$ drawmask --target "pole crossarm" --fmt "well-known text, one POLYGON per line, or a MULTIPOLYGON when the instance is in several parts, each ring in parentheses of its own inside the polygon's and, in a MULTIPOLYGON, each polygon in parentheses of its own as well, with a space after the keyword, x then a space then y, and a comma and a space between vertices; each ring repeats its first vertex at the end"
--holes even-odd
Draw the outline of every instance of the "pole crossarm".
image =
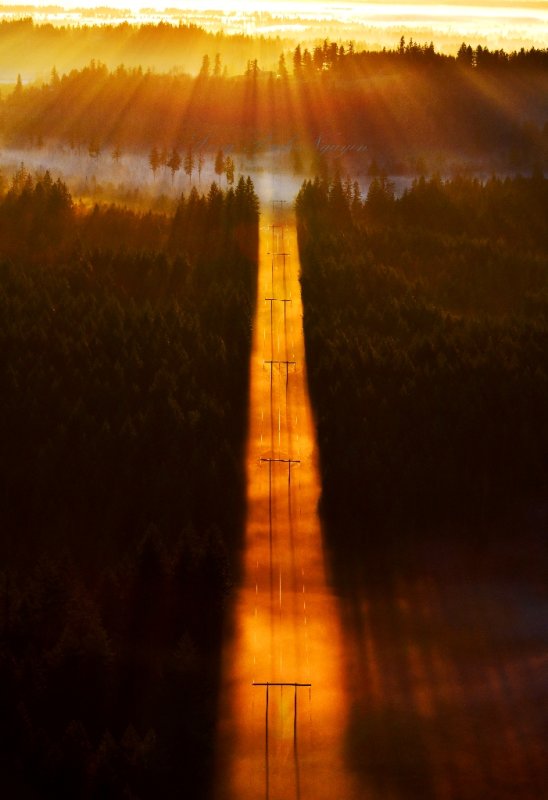
POLYGON ((260 461, 264 462, 273 463, 280 463, 297 464, 301 463, 300 460, 294 459, 273 458, 267 457, 260 457, 260 461))
POLYGON ((282 365, 286 367, 286 387, 288 386, 289 366, 296 366, 296 361, 286 360, 277 360, 271 359, 273 360, 265 360, 262 362, 266 365, 270 365, 271 371, 271 380, 272 378, 273 366, 276 364, 282 366, 282 365))
POLYGON ((312 684, 308 682, 258 682, 252 681, 252 687, 265 687, 265 739, 266 747, 267 769, 268 767, 269 735, 269 706, 270 704, 269 691, 271 687, 290 687, 294 689, 294 715, 293 724, 294 746, 296 753, 297 747, 297 734, 298 730, 297 723, 297 711, 298 713, 297 702, 298 688, 307 688, 311 689, 312 684))
POLYGON ((285 303, 292 302, 292 298, 283 298, 269 297, 265 297, 264 300, 267 301, 272 302, 276 301, 285 303))
POLYGON ((290 298, 264 297, 265 302, 270 302, 271 324, 271 336, 273 333, 273 302, 279 302, 283 303, 284 319, 284 327, 286 326, 287 312, 287 303, 292 303, 292 298, 290 298))
POLYGON ((257 682, 253 681, 251 685, 259 687, 264 686, 280 686, 297 687, 295 688, 304 687, 311 687, 312 685, 311 683, 291 682, 257 682))

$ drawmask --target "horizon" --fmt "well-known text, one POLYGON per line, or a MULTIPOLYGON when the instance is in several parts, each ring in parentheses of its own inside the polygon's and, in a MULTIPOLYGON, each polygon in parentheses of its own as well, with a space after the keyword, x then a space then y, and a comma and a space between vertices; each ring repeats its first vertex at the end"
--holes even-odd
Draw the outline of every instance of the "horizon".
POLYGON ((432 41, 440 50, 448 52, 455 50, 457 39, 508 49, 533 46, 544 47, 548 41, 548 4, 542 0, 499 0, 477 3, 467 0, 423 1, 402 0, 386 3, 376 0, 346 2, 270 0, 258 0, 251 10, 245 0, 235 0, 219 3, 214 0, 201 0, 176 4, 160 0, 129 3, 125 0, 110 0, 106 3, 98 3, 91 0, 70 0, 57 4, 37 1, 31 4, 0 4, 0 19, 16 19, 30 16, 39 24, 117 24, 126 21, 132 24, 156 23, 163 21, 175 24, 188 21, 213 31, 293 38, 309 38, 315 32, 318 39, 330 35, 327 26, 333 25, 332 38, 342 40, 350 39, 361 43, 365 42, 374 49, 389 45, 392 36, 396 42, 399 33, 414 37, 418 42, 432 41))

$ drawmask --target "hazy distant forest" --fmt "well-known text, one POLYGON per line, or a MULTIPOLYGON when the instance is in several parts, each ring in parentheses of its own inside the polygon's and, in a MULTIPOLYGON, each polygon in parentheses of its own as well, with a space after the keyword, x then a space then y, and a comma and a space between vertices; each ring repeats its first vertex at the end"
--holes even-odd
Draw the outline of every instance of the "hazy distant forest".
POLYGON ((173 25, 167 22, 141 24, 65 25, 39 24, 29 17, 16 20, 0 20, 0 74, 14 82, 19 72, 26 78, 48 75, 53 66, 61 72, 84 67, 93 59, 99 59, 110 68, 115 68, 121 64, 164 72, 175 71, 193 74, 198 73, 204 53, 219 54, 232 75, 243 72, 249 59, 259 58, 268 69, 275 68, 280 52, 289 44, 284 40, 207 31, 193 23, 173 25))
MULTIPOLYGON (((95 160, 142 154, 156 179, 157 168, 197 172, 201 157, 231 146, 259 165, 265 151, 287 146, 293 171, 307 178, 297 199, 308 372, 318 431, 323 488, 322 509, 330 552, 340 567, 383 545, 404 557, 405 547, 452 527, 471 539, 512 513, 532 528, 546 522, 548 479, 548 179, 548 50, 494 51, 464 44, 454 57, 403 39, 393 49, 375 52, 329 41, 288 49, 282 41, 209 34, 193 26, 55 28, 24 21, 0 23, 0 67, 12 83, 0 96, 0 161, 9 149, 80 152, 95 160), (417 176, 411 187, 398 195, 388 175, 417 176), (481 181, 468 173, 477 167, 509 175, 481 181), (353 178, 372 180, 364 197, 353 178), (456 166, 452 178, 433 175, 456 166)), ((7 798, 144 798, 207 797, 211 770, 223 612, 238 571, 245 499, 244 460, 251 333, 256 287, 259 203, 252 180, 235 175, 233 162, 227 188, 188 189, 166 212, 84 203, 50 172, 0 171, 0 709, 0 783, 7 798)))

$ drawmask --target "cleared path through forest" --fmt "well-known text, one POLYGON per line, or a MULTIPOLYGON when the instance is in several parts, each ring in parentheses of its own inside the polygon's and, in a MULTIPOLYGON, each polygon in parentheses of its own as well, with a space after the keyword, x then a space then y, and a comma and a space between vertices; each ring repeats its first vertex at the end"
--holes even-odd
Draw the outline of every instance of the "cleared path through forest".
POLYGON ((247 514, 243 577, 236 595, 232 628, 225 641, 218 742, 216 797, 220 800, 248 800, 265 797, 274 800, 349 800, 357 795, 344 765, 343 748, 349 713, 343 670, 343 646, 337 606, 327 581, 317 509, 320 490, 315 437, 306 378, 297 239, 292 204, 275 202, 262 205, 257 310, 255 322, 250 381, 250 424, 247 451, 247 514))

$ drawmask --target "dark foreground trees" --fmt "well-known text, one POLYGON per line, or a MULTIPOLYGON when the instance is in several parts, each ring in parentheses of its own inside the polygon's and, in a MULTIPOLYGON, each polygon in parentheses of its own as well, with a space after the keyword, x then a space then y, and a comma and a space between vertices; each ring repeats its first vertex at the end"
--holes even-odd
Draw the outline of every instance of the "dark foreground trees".
POLYGON ((477 524, 496 521, 517 510, 527 518, 546 512, 548 490, 548 279, 546 208, 548 200, 548 181, 537 174, 531 178, 491 179, 486 184, 462 178, 447 182, 421 179, 397 199, 388 180, 375 179, 365 202, 351 185, 305 183, 297 200, 308 370, 319 435, 323 489, 322 505, 332 546, 337 553, 367 553, 387 542, 412 543, 453 526, 477 531, 477 524))
POLYGON ((245 435, 250 331, 255 289, 258 210, 252 183, 241 180, 234 191, 223 192, 213 185, 208 195, 182 198, 173 217, 97 207, 87 213, 74 205, 64 185, 47 175, 34 180, 22 169, 0 204, 0 352, 1 525, 0 620, 0 776, 7 793, 15 797, 136 797, 206 796, 211 754, 223 604, 234 572, 244 497, 242 450, 245 435))
POLYGON ((484 796, 527 799, 547 794, 546 762, 530 756, 542 752, 546 726, 546 687, 542 673, 547 631, 537 624, 546 609, 546 534, 548 519, 548 281, 546 209, 548 182, 539 175, 505 180, 420 180, 399 199, 387 179, 375 179, 365 202, 351 185, 305 184, 299 196, 298 211, 308 375, 319 435, 324 526, 343 621, 348 657, 344 671, 354 699, 346 739, 348 759, 365 795, 434 800, 446 791, 471 800, 484 796))

